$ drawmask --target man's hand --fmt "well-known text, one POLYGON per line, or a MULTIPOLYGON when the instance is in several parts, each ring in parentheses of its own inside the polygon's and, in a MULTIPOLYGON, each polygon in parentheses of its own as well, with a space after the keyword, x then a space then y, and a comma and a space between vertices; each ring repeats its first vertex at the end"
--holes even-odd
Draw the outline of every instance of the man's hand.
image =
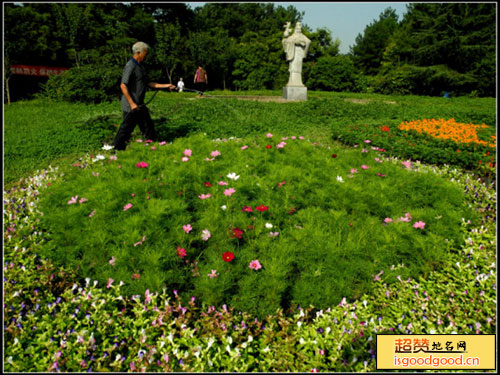
POLYGON ((134 102, 133 101, 130 105, 132 111, 135 111, 139 109, 139 106, 134 102))

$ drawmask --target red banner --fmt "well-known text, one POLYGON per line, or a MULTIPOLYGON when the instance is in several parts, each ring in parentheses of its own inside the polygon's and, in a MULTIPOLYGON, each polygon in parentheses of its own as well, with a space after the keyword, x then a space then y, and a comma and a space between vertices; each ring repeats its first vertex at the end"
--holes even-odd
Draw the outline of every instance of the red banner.
POLYGON ((19 65, 11 65, 12 74, 24 75, 37 76, 41 76, 58 75, 65 71, 69 69, 64 67, 49 67, 41 66, 19 65))

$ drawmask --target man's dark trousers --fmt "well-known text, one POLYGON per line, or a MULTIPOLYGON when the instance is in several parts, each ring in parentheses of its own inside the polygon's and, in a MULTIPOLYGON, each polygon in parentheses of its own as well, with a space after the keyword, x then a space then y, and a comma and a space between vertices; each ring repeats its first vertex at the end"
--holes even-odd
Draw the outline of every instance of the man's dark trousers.
POLYGON ((142 135, 148 140, 153 140, 154 142, 156 136, 153 122, 150 116, 149 110, 145 107, 139 107, 139 109, 126 113, 124 113, 124 119, 113 141, 113 145, 116 150, 125 150, 127 141, 128 142, 135 127, 138 123, 142 135))

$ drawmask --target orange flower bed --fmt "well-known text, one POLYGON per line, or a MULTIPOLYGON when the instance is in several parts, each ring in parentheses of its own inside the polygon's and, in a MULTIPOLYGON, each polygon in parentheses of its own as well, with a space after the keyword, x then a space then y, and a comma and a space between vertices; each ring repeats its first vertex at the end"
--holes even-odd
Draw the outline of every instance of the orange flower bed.
POLYGON ((489 128, 484 123, 480 125, 458 123, 453 119, 448 120, 440 119, 422 119, 424 120, 408 121, 402 123, 397 127, 401 130, 414 130, 420 133, 424 132, 435 138, 452 140, 458 143, 473 143, 485 146, 496 148, 496 136, 492 136, 490 137, 493 143, 478 139, 477 130, 484 128, 489 128))

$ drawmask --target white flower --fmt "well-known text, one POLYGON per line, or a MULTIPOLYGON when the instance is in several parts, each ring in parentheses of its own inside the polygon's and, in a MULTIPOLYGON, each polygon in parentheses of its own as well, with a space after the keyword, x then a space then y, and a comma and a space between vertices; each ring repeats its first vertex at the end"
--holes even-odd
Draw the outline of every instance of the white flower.
POLYGON ((342 177, 341 176, 337 176, 336 179, 337 181, 343 183, 344 182, 342 177))
POLYGON ((203 241, 208 241, 208 240, 211 236, 211 234, 208 229, 204 229, 201 236, 203 241))
POLYGON ((221 208, 224 212, 227 208, 227 206, 226 205, 222 205, 221 208))
POLYGON ((100 155, 100 154, 96 156, 93 160, 93 162, 96 162, 100 160, 104 160, 106 159, 104 155, 100 155))
POLYGON ((271 223, 267 223, 266 222, 265 227, 269 229, 273 228, 273 225, 271 223))
POLYGON ((262 350, 264 353, 268 353, 270 350, 269 346, 268 346, 262 350))
POLYGON ((227 176, 228 178, 236 181, 240 176, 239 175, 235 175, 237 174, 233 172, 231 174, 230 172, 227 176))
POLYGON ((111 150, 115 147, 114 146, 106 144, 103 144, 105 145, 101 148, 104 150, 109 151, 107 150, 111 150))

